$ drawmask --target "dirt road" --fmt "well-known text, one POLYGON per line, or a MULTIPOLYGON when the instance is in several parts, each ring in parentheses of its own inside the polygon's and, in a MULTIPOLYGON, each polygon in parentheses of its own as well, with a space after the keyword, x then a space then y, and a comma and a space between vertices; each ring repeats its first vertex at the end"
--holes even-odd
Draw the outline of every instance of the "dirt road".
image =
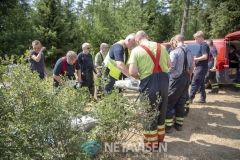
MULTIPOLYGON (((175 128, 171 134, 166 135, 165 141, 167 144, 167 153, 159 153, 131 154, 126 157, 122 157, 121 159, 145 160, 150 159, 182 159, 198 160, 205 159, 207 160, 212 159, 227 159, 231 160, 236 159, 240 159, 240 92, 236 93, 229 90, 230 86, 220 86, 220 91, 218 95, 207 95, 207 103, 202 105, 191 104, 189 116, 185 118, 184 122, 183 131, 176 131, 175 128)), ((136 141, 141 140, 141 136, 136 135, 130 141, 136 141)), ((195 99, 199 99, 199 94, 197 94, 195 99)))

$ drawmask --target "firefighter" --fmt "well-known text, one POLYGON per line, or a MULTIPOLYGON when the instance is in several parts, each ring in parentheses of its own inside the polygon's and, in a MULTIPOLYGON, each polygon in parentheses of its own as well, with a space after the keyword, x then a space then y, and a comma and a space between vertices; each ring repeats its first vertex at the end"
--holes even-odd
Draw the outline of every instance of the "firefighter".
POLYGON ((180 34, 179 34, 174 37, 175 43, 176 41, 177 46, 174 50, 170 52, 170 57, 172 65, 169 69, 170 75, 168 94, 168 101, 167 108, 166 121, 165 119, 166 125, 166 133, 172 133, 173 119, 172 111, 175 110, 175 118, 176 120, 174 126, 178 132, 182 130, 183 121, 185 116, 185 112, 184 108, 185 104, 188 99, 188 89, 190 81, 190 77, 189 74, 193 72, 194 66, 194 58, 192 53, 188 50, 184 44, 184 37, 180 34))
POLYGON ((206 41, 210 49, 208 66, 208 71, 205 77, 205 84, 209 82, 209 79, 212 83, 211 84, 212 90, 207 93, 209 94, 217 94, 219 92, 219 88, 218 83, 216 77, 217 61, 217 55, 218 53, 216 47, 214 45, 212 40, 210 39, 206 41))
POLYGON ((147 34, 143 31, 138 31, 136 34, 136 42, 139 46, 133 49, 130 56, 129 62, 129 72, 131 76, 141 81, 140 86, 140 92, 148 96, 152 109, 155 109, 161 112, 157 115, 158 116, 154 115, 155 120, 152 124, 148 125, 143 124, 144 134, 144 139, 145 147, 150 148, 154 150, 158 148, 158 143, 163 142, 165 134, 165 119, 167 106, 168 96, 167 94, 168 90, 168 68, 172 65, 167 51, 164 46, 163 46, 158 43, 149 41, 147 34), (156 101, 161 96, 161 102, 156 101))
POLYGON ((111 93, 112 90, 114 86, 116 80, 118 80, 121 74, 122 73, 127 76, 127 77, 132 78, 129 74, 129 72, 126 66, 126 64, 128 60, 129 55, 128 53, 128 49, 130 49, 134 47, 136 45, 135 40, 135 33, 132 33, 125 38, 125 40, 121 40, 114 44, 111 48, 109 52, 104 61, 104 63, 106 67, 106 72, 108 73, 109 77, 109 82, 105 87, 104 89, 106 93, 111 93))
POLYGON ((76 80, 76 78, 74 74, 76 69, 77 73, 77 80, 79 84, 81 81, 81 72, 80 67, 77 60, 77 54, 73 51, 68 51, 65 57, 59 58, 54 67, 53 74, 54 83, 52 84, 56 87, 58 87, 60 85, 66 85, 68 80, 76 80), (64 80, 60 75, 68 77, 64 80))
POLYGON ((200 91, 201 97, 199 100, 195 101, 195 103, 206 103, 206 95, 204 81, 206 73, 207 75, 208 69, 208 61, 209 51, 209 47, 205 41, 204 40, 204 34, 202 31, 198 31, 193 35, 195 39, 196 43, 200 44, 200 47, 198 52, 194 60, 196 63, 196 70, 195 70, 191 85, 190 94, 190 98, 189 100, 191 104, 192 102, 195 97, 195 95, 200 87, 201 87, 201 93, 200 91))

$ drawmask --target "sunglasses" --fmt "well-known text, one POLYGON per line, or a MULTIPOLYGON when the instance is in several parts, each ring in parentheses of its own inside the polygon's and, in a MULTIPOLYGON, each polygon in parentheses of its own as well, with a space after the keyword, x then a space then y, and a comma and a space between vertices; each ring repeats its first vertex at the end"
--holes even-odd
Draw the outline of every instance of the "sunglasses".
POLYGON ((91 48, 85 48, 89 50, 91 48))

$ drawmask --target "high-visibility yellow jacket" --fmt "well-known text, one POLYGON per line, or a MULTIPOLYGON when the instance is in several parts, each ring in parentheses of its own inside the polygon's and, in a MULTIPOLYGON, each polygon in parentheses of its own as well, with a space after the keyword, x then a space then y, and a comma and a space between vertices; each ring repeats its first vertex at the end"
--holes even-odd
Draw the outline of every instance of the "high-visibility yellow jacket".
MULTIPOLYGON (((118 80, 121 73, 121 70, 118 68, 115 60, 110 58, 108 54, 106 57, 107 60, 106 67, 108 67, 109 71, 110 69, 109 74, 110 76, 117 80, 117 78, 118 80)), ((127 60, 125 60, 124 60, 126 65, 126 63, 127 63, 129 57, 128 55, 127 60)), ((122 46, 124 45, 122 44, 121 44, 122 46)), ((125 52, 124 55, 126 54, 125 52)), ((124 58, 125 59, 125 55, 124 58)))

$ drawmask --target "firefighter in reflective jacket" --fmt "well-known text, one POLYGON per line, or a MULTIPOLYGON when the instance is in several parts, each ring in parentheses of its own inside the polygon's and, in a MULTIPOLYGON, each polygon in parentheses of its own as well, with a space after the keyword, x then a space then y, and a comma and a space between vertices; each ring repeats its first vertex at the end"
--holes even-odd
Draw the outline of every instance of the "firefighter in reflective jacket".
POLYGON ((118 80, 122 72, 125 76, 126 76, 130 78, 132 78, 131 77, 126 66, 126 64, 128 60, 128 49, 132 48, 136 45, 135 40, 135 34, 133 33, 129 35, 128 35, 125 40, 121 40, 114 44, 111 48, 107 56, 104 61, 104 62, 106 65, 106 72, 108 72, 110 81, 109 82, 105 87, 105 92, 110 93, 112 90, 114 86, 116 80, 118 80))
POLYGON ((147 125, 143 123, 144 135, 144 140, 145 146, 149 149, 154 150, 158 148, 158 143, 163 142, 165 134, 165 119, 167 106, 168 96, 168 76, 167 72, 169 67, 171 66, 171 62, 167 50, 163 46, 155 42, 148 41, 148 35, 143 31, 138 31, 136 34, 136 42, 139 46, 133 49, 131 53, 129 61, 128 60, 129 66, 129 72, 131 76, 141 81, 140 86, 140 92, 148 96, 152 109, 161 112, 157 115, 153 115, 155 119, 152 123, 147 125), (159 103, 158 98, 161 97, 161 101, 159 103))

